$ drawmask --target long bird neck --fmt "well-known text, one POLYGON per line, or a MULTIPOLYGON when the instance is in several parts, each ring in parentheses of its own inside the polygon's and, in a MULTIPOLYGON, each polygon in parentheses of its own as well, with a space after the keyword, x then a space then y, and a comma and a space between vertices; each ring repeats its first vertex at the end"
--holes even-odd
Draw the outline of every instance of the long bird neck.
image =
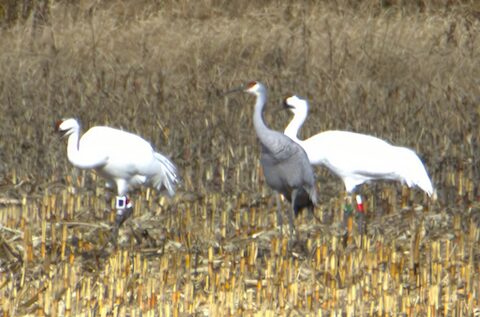
POLYGON ((82 169, 86 169, 95 168, 105 163, 106 158, 99 156, 95 153, 84 153, 85 151, 82 152, 80 148, 80 128, 76 127, 73 131, 68 137, 67 151, 67 155, 69 160, 71 164, 78 168, 82 169))
POLYGON ((264 121, 263 116, 263 110, 267 99, 266 94, 258 94, 257 97, 255 106, 254 115, 253 121, 255 130, 256 130, 257 136, 262 144, 268 148, 270 148, 274 145, 269 137, 273 132, 272 130, 267 127, 264 121))
POLYGON ((298 139, 298 132, 306 119, 307 114, 305 113, 307 112, 302 112, 300 113, 295 113, 294 117, 293 118, 287 126, 284 132, 285 136, 286 135, 293 140, 297 142, 301 140, 298 139))
POLYGON ((80 161, 79 141, 80 129, 75 129, 68 137, 67 151, 67 155, 70 162, 75 166, 81 165, 79 161, 80 161))

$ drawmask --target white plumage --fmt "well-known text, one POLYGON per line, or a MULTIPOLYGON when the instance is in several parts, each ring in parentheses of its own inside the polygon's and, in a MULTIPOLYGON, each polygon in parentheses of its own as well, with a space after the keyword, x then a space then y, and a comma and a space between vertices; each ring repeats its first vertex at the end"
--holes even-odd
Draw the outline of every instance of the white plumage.
POLYGON ((301 140, 297 138, 298 131, 306 119, 308 111, 308 102, 294 95, 285 99, 284 106, 294 113, 294 117, 285 130, 284 133, 305 149, 311 165, 324 165, 343 180, 347 193, 352 193, 356 186, 368 181, 380 179, 400 181, 410 187, 418 186, 430 196, 433 194, 433 187, 424 165, 415 152, 410 149, 403 147, 394 146, 378 138, 368 135, 344 131, 326 131, 315 135, 305 140, 301 140))
MULTIPOLYGON (((70 162, 76 167, 83 169, 92 169, 105 178, 110 186, 115 185, 117 192, 117 209, 124 209, 128 207, 128 200, 126 196, 129 190, 142 185, 150 186, 158 190, 166 190, 169 195, 173 196, 179 180, 176 167, 169 159, 154 151, 149 143, 137 135, 124 131, 103 126, 91 127, 80 139, 80 126, 76 119, 67 119, 57 122, 56 130, 68 137, 67 155, 70 162), (122 200, 119 208, 119 199, 122 200)), ((123 222, 123 218, 119 221, 123 222)))

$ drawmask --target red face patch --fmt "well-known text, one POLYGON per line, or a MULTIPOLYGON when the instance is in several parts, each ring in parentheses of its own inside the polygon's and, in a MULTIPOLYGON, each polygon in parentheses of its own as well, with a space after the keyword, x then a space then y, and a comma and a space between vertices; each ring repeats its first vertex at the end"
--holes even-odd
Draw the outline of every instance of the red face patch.
POLYGON ((254 87, 254 86, 258 84, 257 83, 256 81, 252 81, 250 82, 246 85, 246 89, 250 89, 254 87))
POLYGON ((57 122, 56 120, 55 127, 55 131, 59 132, 58 131, 60 130, 60 126, 63 122, 62 120, 58 120, 57 122))

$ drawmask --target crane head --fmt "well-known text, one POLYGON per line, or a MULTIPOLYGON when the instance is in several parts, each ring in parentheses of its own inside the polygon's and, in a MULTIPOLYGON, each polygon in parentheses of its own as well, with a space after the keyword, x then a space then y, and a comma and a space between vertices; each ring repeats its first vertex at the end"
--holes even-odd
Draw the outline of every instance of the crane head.
POLYGON ((265 93, 265 88, 263 84, 257 81, 251 81, 247 83, 236 88, 230 90, 224 93, 224 95, 232 93, 241 91, 256 95, 260 94, 265 93))
POLYGON ((295 107, 289 103, 290 99, 294 96, 292 95, 290 95, 288 96, 283 99, 283 103, 282 104, 283 108, 287 110, 290 109, 294 109, 295 107))
POLYGON ((259 83, 256 81, 251 81, 247 83, 246 83, 244 87, 244 91, 248 92, 249 91, 256 90, 257 86, 259 83))
POLYGON ((293 113, 295 114, 300 113, 306 113, 308 110, 308 104, 306 100, 300 98, 295 95, 291 95, 288 97, 284 98, 284 100, 283 104, 284 108, 289 110, 293 113))
POLYGON ((244 86, 243 91, 248 93, 256 95, 265 93, 265 88, 263 84, 257 81, 250 81, 244 86))
POLYGON ((77 121, 77 120, 70 118, 71 119, 66 119, 58 120, 55 124, 55 131, 62 135, 63 136, 67 136, 79 130, 79 125, 77 121))

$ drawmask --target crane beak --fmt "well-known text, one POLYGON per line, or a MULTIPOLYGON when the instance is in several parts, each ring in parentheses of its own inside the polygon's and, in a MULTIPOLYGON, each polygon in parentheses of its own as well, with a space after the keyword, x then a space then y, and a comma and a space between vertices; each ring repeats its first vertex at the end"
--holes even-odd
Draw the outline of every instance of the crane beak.
POLYGON ((283 100, 283 101, 282 105, 284 110, 293 109, 294 107, 288 104, 287 101, 287 99, 290 97, 285 97, 283 100))
POLYGON ((63 120, 57 120, 54 125, 54 131, 55 133, 59 133, 61 137, 65 136, 65 135, 67 131, 61 130, 60 131, 60 126, 63 122, 63 120))
POLYGON ((244 85, 237 87, 222 93, 222 96, 224 96, 228 95, 232 93, 241 92, 243 92, 245 87, 243 86, 244 85))

